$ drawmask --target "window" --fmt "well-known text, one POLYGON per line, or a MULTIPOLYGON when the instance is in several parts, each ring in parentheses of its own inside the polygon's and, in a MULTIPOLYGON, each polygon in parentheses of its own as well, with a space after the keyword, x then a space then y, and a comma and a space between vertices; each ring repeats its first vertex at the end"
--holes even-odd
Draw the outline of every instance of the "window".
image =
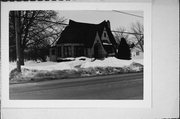
POLYGON ((54 55, 55 55, 55 49, 52 49, 51 54, 54 55))
POLYGON ((75 46, 74 48, 75 56, 77 57, 85 55, 84 54, 84 47, 82 46, 75 46))
POLYGON ((67 46, 64 46, 63 48, 64 56, 67 57, 67 46))
POLYGON ((64 50, 63 48, 64 52, 64 57, 71 57, 72 55, 72 47, 70 46, 64 46, 64 50))
POLYGON ((71 57, 72 55, 72 50, 71 46, 68 46, 68 57, 71 57))
POLYGON ((104 37, 106 37, 106 33, 104 31, 104 37))
POLYGON ((61 58, 61 47, 58 47, 58 54, 57 52, 59 58, 60 56, 61 58))

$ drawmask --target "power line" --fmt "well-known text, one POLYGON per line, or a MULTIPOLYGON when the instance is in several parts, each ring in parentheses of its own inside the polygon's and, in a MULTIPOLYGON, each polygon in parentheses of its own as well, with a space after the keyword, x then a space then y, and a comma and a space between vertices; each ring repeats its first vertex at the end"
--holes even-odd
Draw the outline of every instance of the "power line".
POLYGON ((137 15, 130 13, 125 12, 116 10, 112 10, 112 11, 124 14, 133 16, 141 18, 143 18, 143 16, 137 15))
MULTIPOLYGON (((38 20, 43 21, 51 23, 58 24, 65 26, 69 25, 65 23, 55 22, 47 20, 35 19, 38 20)), ((127 34, 138 35, 142 35, 144 34, 136 33, 128 32, 124 32, 112 30, 111 32, 123 33, 127 34)), ((141 17, 143 18, 142 15, 141 17)), ((114 9, 113 11, 115 11, 114 9)))
MULTIPOLYGON (((136 33, 126 32, 114 31, 114 30, 110 32, 113 32, 122 33, 135 35, 142 35, 144 34, 136 33)), ((43 21, 53 23, 62 25, 67 26, 69 24, 56 22, 45 20, 41 20, 43 21)))
POLYGON ((144 34, 138 33, 127 32, 115 31, 110 31, 113 32, 122 33, 135 35, 142 35, 144 34))

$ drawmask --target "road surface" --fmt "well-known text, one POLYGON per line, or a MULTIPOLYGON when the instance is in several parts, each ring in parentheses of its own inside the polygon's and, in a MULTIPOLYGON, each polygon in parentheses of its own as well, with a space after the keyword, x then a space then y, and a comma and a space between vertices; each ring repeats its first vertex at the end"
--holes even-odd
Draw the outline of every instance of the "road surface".
POLYGON ((36 99, 34 100, 41 99, 39 100, 62 99, 103 99, 101 100, 108 99, 143 99, 143 73, 133 73, 131 74, 124 74, 112 75, 104 76, 90 77, 84 78, 56 80, 49 81, 39 82, 20 84, 16 84, 10 85, 10 99, 21 99, 25 100, 25 99, 29 100, 36 99))

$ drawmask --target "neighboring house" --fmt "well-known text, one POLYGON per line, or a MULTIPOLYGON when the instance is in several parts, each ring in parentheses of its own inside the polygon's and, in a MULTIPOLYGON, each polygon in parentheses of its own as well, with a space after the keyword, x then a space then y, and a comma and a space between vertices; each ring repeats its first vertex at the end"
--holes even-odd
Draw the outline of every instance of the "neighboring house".
POLYGON ((50 49, 50 60, 52 61, 56 61, 62 58, 73 57, 77 57, 82 56, 98 58, 103 58, 111 55, 115 55, 117 44, 111 31, 110 26, 110 22, 108 21, 104 21, 99 24, 80 23, 75 21, 69 20, 69 24, 64 30, 61 35, 60 39, 57 41, 55 46, 50 49))
POLYGON ((143 57, 144 54, 141 50, 141 49, 135 47, 131 49, 131 58, 134 59, 143 59, 144 55, 143 57))

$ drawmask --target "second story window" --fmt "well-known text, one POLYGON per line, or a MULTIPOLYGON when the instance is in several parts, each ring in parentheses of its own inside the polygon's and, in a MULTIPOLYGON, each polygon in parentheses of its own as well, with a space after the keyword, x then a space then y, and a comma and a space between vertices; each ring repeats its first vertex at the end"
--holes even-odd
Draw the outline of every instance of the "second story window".
POLYGON ((104 33, 104 37, 106 37, 106 33, 104 33))

